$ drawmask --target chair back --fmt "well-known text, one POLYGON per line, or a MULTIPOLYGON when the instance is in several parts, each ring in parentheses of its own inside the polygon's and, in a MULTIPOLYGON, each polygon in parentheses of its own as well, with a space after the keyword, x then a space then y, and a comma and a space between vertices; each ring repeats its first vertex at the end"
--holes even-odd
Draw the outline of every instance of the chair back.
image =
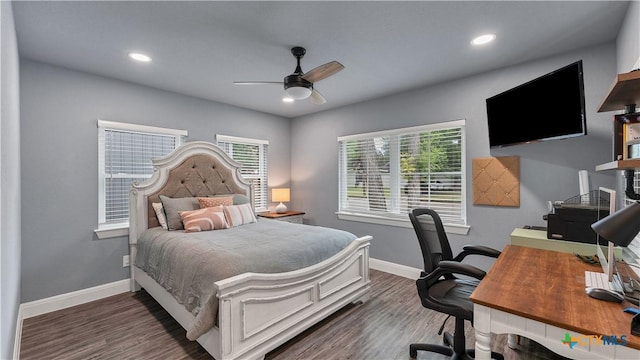
POLYGON ((438 265, 441 260, 452 260, 453 256, 452 251, 441 220, 436 211, 426 208, 415 208, 409 215, 410 219, 417 236, 422 253, 424 264, 424 270, 427 274, 432 272, 438 265))

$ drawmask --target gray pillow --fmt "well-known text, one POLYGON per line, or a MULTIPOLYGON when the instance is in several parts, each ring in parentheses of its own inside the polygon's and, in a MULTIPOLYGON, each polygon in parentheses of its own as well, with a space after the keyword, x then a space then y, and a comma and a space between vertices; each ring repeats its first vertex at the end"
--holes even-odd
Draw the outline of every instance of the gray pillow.
POLYGON ((250 202, 249 198, 245 195, 241 194, 227 194, 223 195, 214 195, 209 197, 224 197, 232 195, 233 197, 233 205, 241 205, 250 202))
POLYGON ((180 214, 181 211, 188 211, 200 209, 199 203, 196 197, 176 198, 172 198, 162 195, 159 196, 163 206, 167 222, 168 230, 183 230, 184 228, 180 214))
POLYGON ((250 201, 248 197, 242 194, 233 194, 233 205, 241 205, 247 203, 251 202, 250 201))

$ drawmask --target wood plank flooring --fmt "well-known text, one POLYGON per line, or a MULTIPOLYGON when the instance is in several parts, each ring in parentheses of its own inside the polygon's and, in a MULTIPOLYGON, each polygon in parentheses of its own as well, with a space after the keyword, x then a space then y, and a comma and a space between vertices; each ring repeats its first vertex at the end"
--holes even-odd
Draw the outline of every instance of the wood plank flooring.
MULTIPOLYGON (((72 359, 211 359, 204 349, 195 342, 188 341, 185 336, 186 331, 145 292, 126 293, 24 320, 21 344, 21 360, 72 359)), ((409 344, 415 342, 441 343, 441 337, 436 334, 446 316, 422 307, 416 293, 415 281, 377 271, 371 270, 372 288, 371 299, 364 304, 350 305, 266 355, 267 360, 303 359, 307 360, 354 359, 409 360, 409 344)), ((521 340, 521 350, 515 351, 506 347, 506 335, 499 335, 494 338, 494 350, 503 353, 508 360, 540 360, 563 359, 541 346, 526 339, 521 340)), ((449 358, 419 351, 418 360, 449 358)), ((467 328, 467 347, 474 347, 473 330, 469 324, 467 328)), ((452 330, 454 322, 451 318, 447 323, 446 329, 452 330)))

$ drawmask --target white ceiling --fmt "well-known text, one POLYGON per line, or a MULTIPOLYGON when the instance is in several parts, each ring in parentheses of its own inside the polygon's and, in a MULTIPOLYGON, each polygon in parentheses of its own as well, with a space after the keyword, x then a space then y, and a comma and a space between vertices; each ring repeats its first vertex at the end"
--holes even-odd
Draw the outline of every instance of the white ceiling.
POLYGON ((628 2, 594 1, 552 1, 393 2, 269 2, 183 2, 146 1, 142 2, 49 2, 28 2, 13 2, 19 51, 22 57, 286 117, 296 117, 532 60, 615 39, 627 7, 628 2), (306 71, 332 60, 339 60, 346 69, 315 84, 329 103, 316 105, 307 100, 288 104, 281 102, 284 92, 280 86, 236 86, 233 81, 261 80, 280 81, 295 70, 295 60, 290 53, 291 46, 302 46, 308 49, 301 68, 306 71), (481 48, 470 45, 472 37, 488 32, 498 34, 495 42, 481 48), (151 64, 133 63, 126 54, 134 49, 154 57, 151 64))

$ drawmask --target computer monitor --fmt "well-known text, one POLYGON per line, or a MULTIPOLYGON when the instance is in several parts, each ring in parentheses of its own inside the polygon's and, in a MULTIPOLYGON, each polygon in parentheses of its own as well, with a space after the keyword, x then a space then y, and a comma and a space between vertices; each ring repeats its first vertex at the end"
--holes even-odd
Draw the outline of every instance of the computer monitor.
MULTIPOLYGON (((614 285, 614 288, 621 290, 621 284, 618 283, 620 279, 615 276, 617 273, 614 252, 614 244, 606 239, 603 238, 599 235, 597 235, 598 243, 596 247, 596 252, 603 270, 604 274, 606 274, 608 281, 614 285), (603 248, 607 248, 607 254, 604 253, 603 248)), ((616 190, 610 189, 604 187, 600 187, 598 197, 598 220, 600 220, 600 211, 608 202, 609 216, 616 212, 616 190)))

